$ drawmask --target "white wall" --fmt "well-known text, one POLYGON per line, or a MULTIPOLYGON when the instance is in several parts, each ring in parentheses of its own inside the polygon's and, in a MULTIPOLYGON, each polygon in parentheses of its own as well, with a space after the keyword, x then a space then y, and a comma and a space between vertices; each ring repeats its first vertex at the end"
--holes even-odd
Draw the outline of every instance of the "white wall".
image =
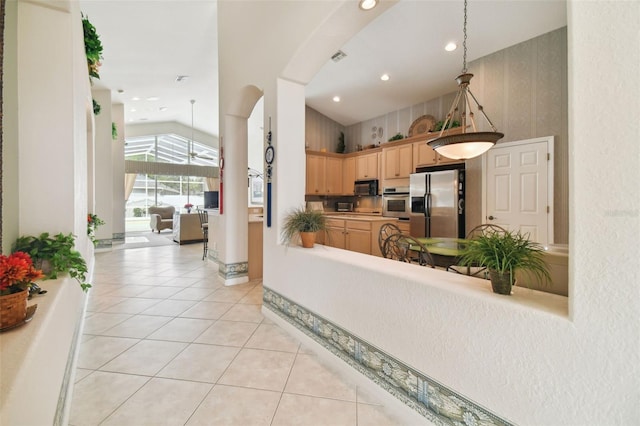
MULTIPOLYGON (((640 214, 638 121, 631 119, 622 126, 593 124, 619 122, 620 117, 636 117, 640 111, 637 95, 640 59, 638 45, 640 2, 577 2, 569 2, 569 131, 571 215, 569 236, 572 253, 569 299, 548 295, 539 298, 536 293, 522 288, 522 295, 503 297, 491 294, 487 286, 465 284, 463 278, 435 271, 420 271, 419 275, 364 258, 321 247, 310 251, 272 246, 265 268, 264 285, 333 321, 495 413, 518 424, 635 424, 640 416, 640 326, 637 315, 640 305, 637 278, 639 261, 640 214), (617 84, 602 84, 604 76, 617 84), (613 170, 624 170, 624 178, 613 170)), ((295 179, 279 180, 277 190, 281 194, 299 190, 295 179)), ((298 149, 279 145, 280 159, 287 158, 283 150, 298 149)))
MULTIPOLYGON (((12 227, 9 232, 3 232, 3 253, 19 234, 62 233, 76 234, 76 247, 87 262, 90 278, 93 268, 93 248, 86 235, 88 194, 87 173, 87 107, 91 100, 79 6, 76 1, 8 1, 6 18, 10 25, 9 36, 5 39, 6 61, 12 64, 2 78, 9 95, 4 98, 4 111, 9 112, 9 119, 3 118, 3 132, 11 137, 3 154, 3 169, 6 164, 11 172, 3 183, 3 221, 12 227)), ((42 287, 49 290, 32 321, 24 328, 1 335, 0 352, 1 359, 0 424, 54 424, 62 390, 67 366, 72 366, 75 334, 82 312, 85 297, 75 280, 64 277, 58 280, 44 282, 42 287)))

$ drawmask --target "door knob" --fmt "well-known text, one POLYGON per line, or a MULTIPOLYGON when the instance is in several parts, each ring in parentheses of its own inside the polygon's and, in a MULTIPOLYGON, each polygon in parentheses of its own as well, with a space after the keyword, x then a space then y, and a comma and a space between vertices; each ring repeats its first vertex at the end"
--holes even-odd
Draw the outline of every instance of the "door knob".
POLYGON ((495 217, 491 215, 489 216, 488 217, 489 220, 494 220, 495 218, 495 217))

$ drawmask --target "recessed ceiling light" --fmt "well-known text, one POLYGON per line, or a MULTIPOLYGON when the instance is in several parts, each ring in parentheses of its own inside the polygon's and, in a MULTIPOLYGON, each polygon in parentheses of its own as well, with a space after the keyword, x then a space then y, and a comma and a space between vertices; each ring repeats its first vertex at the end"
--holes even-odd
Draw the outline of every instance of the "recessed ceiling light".
POLYGON ((178 82, 182 82, 186 81, 189 77, 188 75, 178 75, 175 81, 178 82))
POLYGON ((334 96, 333 99, 334 102, 340 102, 340 100, 341 100, 339 96, 334 96))
POLYGON ((385 73, 386 74, 381 75, 380 79, 383 81, 387 81, 391 78, 390 77, 389 75, 385 73))
POLYGON ((169 108, 167 107, 163 107, 165 106, 161 107, 160 106, 159 111, 160 111, 162 112, 167 110, 169 108))
POLYGON ((122 89, 118 89, 117 92, 120 93, 124 93, 124 90, 122 89))
POLYGON ((359 8, 363 10, 370 10, 377 6, 378 0, 360 0, 359 4, 359 8))
POLYGON ((130 109, 130 112, 134 112, 138 111, 134 108, 130 109))
POLYGON ((153 97, 147 97, 146 100, 149 101, 158 101, 159 99, 159 97, 155 96, 151 96, 153 97))
POLYGON ((136 97, 138 96, 134 97, 133 96, 132 101, 139 101, 140 99, 140 97, 136 97))
POLYGON ((449 42, 445 47, 445 50, 450 52, 456 50, 457 48, 457 44, 453 42, 449 42))

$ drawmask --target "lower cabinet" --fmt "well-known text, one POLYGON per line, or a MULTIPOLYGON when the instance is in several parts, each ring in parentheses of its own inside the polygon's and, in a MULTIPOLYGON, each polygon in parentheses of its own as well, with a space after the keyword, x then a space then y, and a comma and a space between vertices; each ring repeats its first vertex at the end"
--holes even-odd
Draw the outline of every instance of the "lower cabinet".
POLYGON ((327 219, 325 235, 325 245, 342 249, 368 254, 372 254, 371 243, 371 222, 334 219, 327 219))

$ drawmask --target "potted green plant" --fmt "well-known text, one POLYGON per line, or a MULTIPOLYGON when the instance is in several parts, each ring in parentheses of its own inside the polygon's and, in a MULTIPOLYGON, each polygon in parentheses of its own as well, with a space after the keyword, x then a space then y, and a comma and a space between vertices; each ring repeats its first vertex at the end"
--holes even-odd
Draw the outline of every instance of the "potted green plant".
POLYGON ((14 245, 13 252, 21 251, 27 253, 31 258, 36 266, 42 270, 47 279, 56 279, 60 273, 69 273, 70 277, 76 279, 79 283, 83 291, 87 291, 92 285, 86 282, 87 265, 81 254, 74 249, 75 241, 75 236, 70 233, 66 235, 60 233, 51 237, 49 233, 43 233, 38 236, 25 236, 19 237, 14 245))
POLYGON ((326 219, 322 211, 310 210, 303 207, 299 207, 292 210, 288 213, 284 220, 284 226, 282 232, 282 239, 285 244, 290 244, 295 237, 299 234, 302 241, 302 246, 306 248, 310 248, 314 246, 317 232, 325 230, 326 224, 326 219))
POLYGON ((488 269, 494 293, 509 295, 514 284, 515 271, 519 269, 530 273, 540 280, 546 282, 550 281, 550 275, 546 264, 543 258, 544 251, 542 246, 528 239, 528 235, 524 235, 519 232, 506 231, 502 233, 495 232, 483 234, 471 240, 463 251, 460 262, 463 265, 479 265, 484 266, 488 269))

